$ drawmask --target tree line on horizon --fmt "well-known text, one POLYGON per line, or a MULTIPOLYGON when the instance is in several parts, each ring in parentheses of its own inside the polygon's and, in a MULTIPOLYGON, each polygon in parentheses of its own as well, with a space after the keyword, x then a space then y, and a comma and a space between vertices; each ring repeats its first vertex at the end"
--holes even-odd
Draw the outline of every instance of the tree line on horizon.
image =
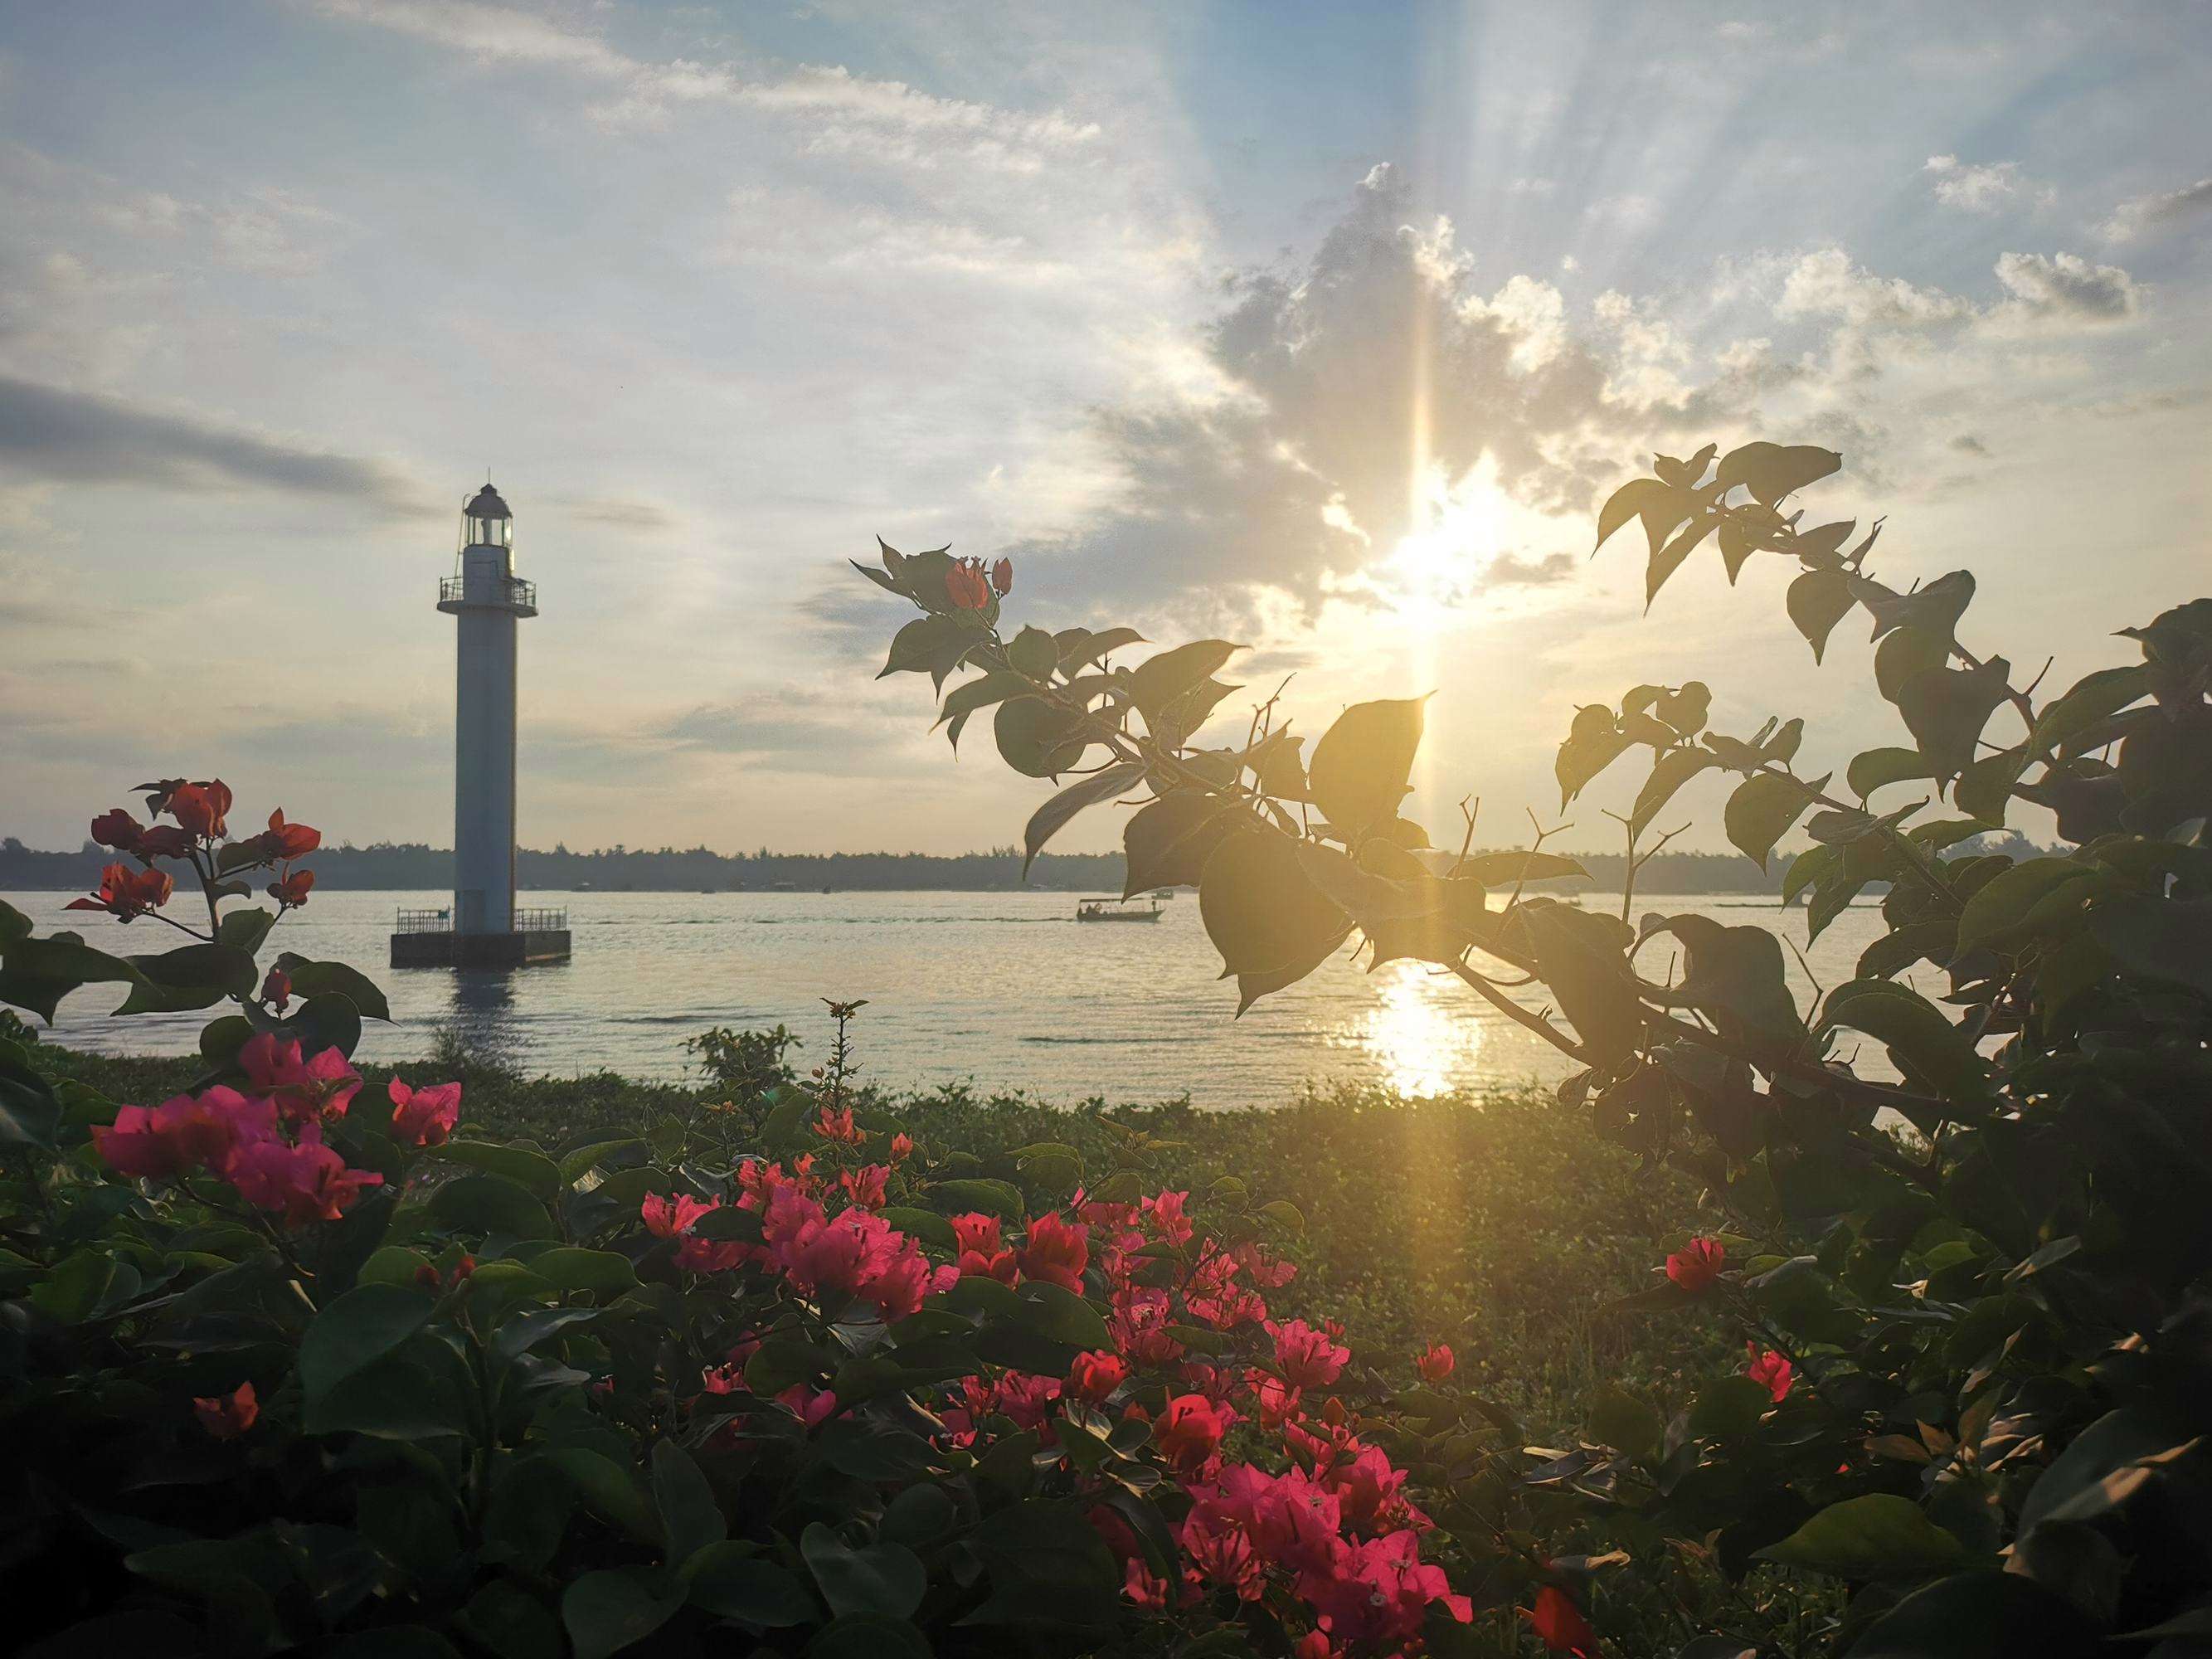
MULTIPOLYGON (((558 844, 550 850, 518 848, 518 884, 526 890, 769 890, 787 882, 797 888, 872 890, 988 890, 1018 889, 1120 892, 1125 874, 1122 854, 1041 854, 1024 882, 1020 849, 1007 846, 952 856, 915 853, 811 854, 772 852, 722 854, 708 848, 611 848, 577 852, 558 844)), ((316 860, 321 890, 440 890, 452 885, 452 853, 423 843, 380 843, 325 847, 316 860)), ((1638 880, 1646 892, 1771 894, 1771 884, 1753 861, 1739 854, 1668 851, 1644 866, 1638 880)), ((34 849, 13 836, 0 840, 0 890, 78 890, 94 882, 109 854, 88 842, 75 851, 34 849)), ((1622 873, 1620 854, 1576 854, 1595 890, 1617 890, 1622 873)), ((2015 856, 2033 852, 2033 844, 2015 836, 2019 845, 2015 856)))

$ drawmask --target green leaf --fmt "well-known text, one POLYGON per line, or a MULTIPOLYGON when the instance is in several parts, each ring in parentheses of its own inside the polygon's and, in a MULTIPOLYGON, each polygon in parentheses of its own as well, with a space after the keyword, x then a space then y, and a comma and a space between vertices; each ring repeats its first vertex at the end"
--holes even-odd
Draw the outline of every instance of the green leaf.
POLYGON ((1651 1406, 1617 1387, 1609 1386, 1600 1389, 1591 1406, 1589 1420, 1589 1437, 1596 1443, 1615 1449, 1639 1460, 1655 1457, 1661 1449, 1664 1426, 1658 1413, 1651 1406))
POLYGON ((2038 717, 2027 747, 2034 753, 2045 754, 2148 693, 2152 686, 2148 665, 2138 664, 2094 672, 2081 679, 2063 695, 2046 706, 2038 717))
POLYGON ((1068 629, 1055 637, 1061 650, 1060 666, 1069 675, 1129 645, 1146 642, 1139 632, 1127 627, 1115 627, 1093 634, 1083 629, 1068 629))
POLYGON ((1647 611, 1667 580, 1676 571, 1701 542, 1720 526, 1722 520, 1714 516, 1694 518, 1682 526, 1663 546, 1652 551, 1648 561, 1646 575, 1647 611))
POLYGON ((594 1142, 562 1153, 558 1162, 559 1177, 563 1185, 572 1185, 597 1166, 611 1160, 618 1152, 633 1159, 643 1159, 650 1151, 644 1139, 632 1137, 594 1142))
POLYGON ((1024 696, 1000 703, 994 717, 994 738, 1002 757, 1012 769, 1025 775, 1040 778, 1054 776, 1080 763, 1088 744, 1080 733, 1084 720, 1081 715, 1064 713, 1041 698, 1024 696))
POLYGON ((687 1589, 679 1578, 659 1569, 625 1567, 590 1571, 572 1582, 561 1596, 562 1618, 573 1644, 574 1659, 605 1659, 651 1636, 684 1606, 687 1589))
POLYGON ((1609 497, 1601 510, 1594 552, 1632 518, 1642 519, 1651 552, 1656 555, 1667 538, 1694 511, 1694 500, 1689 492, 1654 478, 1638 478, 1623 484, 1609 497))
POLYGON ((1825 785, 1825 777, 1808 784, 1783 773, 1759 772, 1744 781, 1730 795, 1724 810, 1724 825, 1729 842, 1765 870, 1775 844, 1797 821, 1812 804, 1813 794, 1825 785))
POLYGON ((2169 900, 2130 897, 2100 904, 2090 914, 2090 935, 2126 969, 2151 979, 2186 986, 2203 996, 2212 997, 2212 899, 2169 900))
POLYGON ((612 1251, 563 1246, 538 1253, 529 1259, 529 1270, 562 1294, 583 1293, 611 1297, 635 1286, 638 1282, 629 1258, 612 1251))
POLYGON ((1930 1522, 1912 1500, 1890 1493, 1873 1493, 1833 1504, 1817 1512, 1786 1540, 1755 1552, 1758 1559, 1855 1580, 1923 1577, 1954 1568, 1963 1559, 1965 1550, 1953 1534, 1930 1522))
POLYGON ((934 1182, 928 1190, 930 1198, 947 1212, 979 1211, 1007 1220, 1018 1222, 1026 1212, 1020 1190, 1008 1182, 994 1179, 968 1178, 934 1182))
POLYGON ((1846 769, 1846 784, 1862 802, 1888 784, 1933 776, 1930 766, 1917 750, 1899 747, 1884 747, 1864 751, 1854 757, 1846 769))
POLYGON ((164 953, 131 957, 140 978, 124 1004, 115 1011, 118 1015, 181 1011, 207 1006, 228 995, 247 995, 258 988, 258 978, 252 957, 231 945, 202 943, 185 946, 164 953))
POLYGON ((1957 955, 1955 922, 1940 918, 1911 924, 1894 930, 1873 942, 1863 951, 1856 964, 1856 975, 1863 979, 1886 979, 1924 958, 1940 965, 1957 955))
POLYGON ((435 1306, 433 1298, 418 1290, 380 1284, 362 1284, 332 1301, 316 1314, 300 1342, 298 1373, 305 1396, 310 1403, 330 1392, 338 1382, 394 1350, 427 1323, 435 1306))
POLYGON ((1031 680, 1041 682, 1050 681, 1060 664, 1060 652, 1053 635, 1034 626, 1025 626, 1006 647, 1007 660, 1016 672, 1031 680))
POLYGON ((313 1056, 329 1048, 337 1048, 342 1056, 349 1057, 358 1046, 361 1032, 361 1012, 352 998, 339 993, 325 993, 309 997, 292 1016, 280 1023, 276 1030, 281 1038, 299 1041, 304 1055, 313 1056))
POLYGON ((1753 1431, 1772 1403, 1769 1389, 1747 1376, 1737 1375, 1706 1380, 1699 1386, 1687 1420, 1690 1433, 1704 1439, 1735 1439, 1753 1431))
POLYGON ((2019 1572, 1984 1571, 1952 1576, 1913 1592, 1869 1625, 1848 1650, 1848 1659, 2076 1659, 2106 1650, 2100 1630, 2063 1595, 2019 1572))
POLYGON ((654 1444, 650 1462, 656 1508, 667 1540, 667 1561, 678 1566, 699 1551, 727 1539, 726 1523, 711 1487, 691 1455, 673 1440, 662 1438, 654 1444))
POLYGON ((40 1311, 60 1324, 77 1324, 90 1317, 101 1304, 116 1277, 118 1264, 112 1257, 99 1250, 81 1249, 46 1273, 30 1291, 29 1301, 40 1311))
POLYGON ((60 1123, 62 1109, 59 1098, 46 1079, 15 1057, 14 1044, 0 1050, 0 1144, 36 1146, 50 1146, 60 1123))
POLYGON ((811 1623, 821 1617, 820 1607, 804 1583, 787 1568, 751 1553, 750 1546, 728 1541, 708 1545, 687 1561, 684 1567, 691 1604, 713 1613, 766 1628, 783 1628, 811 1623))
POLYGON ((1631 829, 1640 834, 1686 783, 1720 763, 1717 756, 1701 747, 1687 746, 1669 750, 1659 757, 1638 796, 1631 813, 1631 829))
POLYGON ((1952 646, 1948 635, 1914 627, 1901 627, 1882 637, 1874 661, 1877 689, 1884 700, 1894 703, 1911 678, 1923 671, 1944 668, 1949 661, 1952 646))
POLYGON ((1302 869, 1296 844, 1287 837, 1254 830, 1237 830, 1223 839, 1207 859, 1199 885, 1201 921, 1224 963, 1224 974, 1239 976, 1243 1006, 1260 994, 1295 983, 1328 958, 1347 935, 1350 924, 1341 911, 1313 885, 1302 869))
POLYGON ((1959 919, 1955 950, 1960 956, 1987 943, 2003 945, 2008 942, 2002 937, 2018 926, 2041 901, 2064 885, 2096 878, 2093 867, 2068 858, 2039 858, 2022 860, 2004 870, 1978 889, 1966 902, 1959 919))
POLYGON ((1918 993, 1887 980, 1854 980, 1829 993, 1824 1009, 1825 1024, 1861 1030, 1885 1043, 1894 1060, 1925 1079, 1942 1093, 1953 1115, 1963 1119, 1981 1115, 1992 1102, 1988 1066, 1963 1032, 1918 993))
POLYGON ((275 912, 258 908, 234 908, 222 915, 216 930, 216 942, 236 949, 249 957, 255 956, 276 920, 275 912))
POLYGON ((915 1553, 898 1544, 879 1544, 857 1550, 848 1546, 829 1527, 818 1522, 809 1525, 802 1534, 799 1549, 832 1613, 839 1616, 870 1613, 902 1620, 914 1613, 927 1589, 927 1573, 915 1553))
POLYGON ((65 932, 37 939, 20 933, 0 948, 0 1000, 37 1012, 50 1024, 60 998, 82 985, 98 982, 127 982, 136 988, 143 975, 133 963, 86 945, 78 933, 65 932))
POLYGON ((1569 856, 1537 851, 1511 851, 1473 856, 1457 865, 1455 873, 1491 890, 1509 890, 1522 883, 1570 877, 1589 879, 1589 871, 1577 860, 1569 856))
POLYGON ((525 1239, 556 1239, 559 1233, 546 1209, 526 1188, 501 1175, 483 1173, 461 1176, 441 1185, 433 1195, 428 1207, 433 1219, 444 1227, 459 1231, 525 1239))
POLYGON ((256 1032, 252 1022, 242 1015, 233 1014, 214 1019, 203 1028, 199 1041, 200 1054, 210 1066, 227 1070, 235 1066, 238 1052, 256 1032))
POLYGON ((560 1468, 589 1504, 638 1541, 658 1547, 664 1542, 655 1510, 631 1472, 603 1453, 581 1447, 568 1447, 542 1454, 560 1468))
POLYGON ((901 628, 894 637, 884 668, 876 676, 878 679, 900 672, 928 672, 938 689, 984 635, 973 625, 955 614, 933 614, 914 619, 901 628))
POLYGON ((932 1659, 933 1650, 922 1632, 908 1620, 863 1613, 837 1618, 822 1628, 806 1647, 806 1659, 932 1659))
POLYGON ((1032 689, 1030 680, 1008 670, 993 670, 977 678, 963 683, 945 696, 937 725, 952 724, 953 729, 950 735, 956 751, 959 731, 968 717, 985 708, 1002 702, 1010 697, 1029 694, 1032 689))
POLYGON ((1899 710, 1938 784, 1948 784, 1973 759, 1977 743, 1992 713, 2008 699, 2009 665, 2004 658, 1995 656, 1974 669, 1923 668, 1904 684, 1896 700, 1899 710))
POLYGON ((1141 784, 1146 773, 1144 763, 1138 761, 1117 762, 1058 791, 1035 811, 1025 828, 1023 876, 1025 880, 1035 859, 1051 837, 1085 807, 1121 795, 1141 784))
POLYGON ((460 1140, 450 1141, 435 1150, 438 1157, 507 1178, 543 1200, 551 1200, 562 1187, 559 1169, 549 1158, 530 1148, 509 1144, 460 1140))
POLYGON ((1762 505, 1772 507, 1787 495, 1839 470, 1843 460, 1839 453, 1814 446, 1782 446, 1762 441, 1744 445, 1722 458, 1714 483, 1723 497, 1737 486, 1746 487, 1762 505))
POLYGON ((1788 986, 1781 941, 1772 931, 1759 926, 1728 927, 1692 912, 1669 917, 1663 926, 1686 946, 1686 972, 1674 996, 1711 1016, 1723 1034, 1735 1041, 1747 1037, 1778 1046, 1794 1045, 1804 1029, 1788 986))
POLYGON ((1855 602, 1847 576, 1832 568, 1805 572, 1792 581, 1785 596, 1786 609, 1793 623, 1812 647, 1816 664, 1822 660, 1826 642, 1836 624, 1848 613, 1855 602))
POLYGON ((1350 847, 1356 848, 1361 834, 1396 816, 1423 734, 1425 699, 1376 700, 1346 708, 1316 746, 1309 766, 1308 786, 1310 797, 1350 847))
POLYGON ((333 993, 349 1000, 362 1016, 389 1023, 391 1018, 387 1000, 380 988, 356 969, 343 963, 312 961, 287 951, 279 955, 276 964, 289 975, 294 994, 307 998, 333 993))
POLYGON ((1149 720, 1168 710, 1211 678, 1242 646, 1218 640, 1205 640, 1185 644, 1153 655, 1133 671, 1129 682, 1131 699, 1149 720))
POLYGON ((1207 856, 1231 830, 1249 821, 1240 812, 1234 812, 1219 798, 1197 789, 1173 792, 1136 810, 1124 825, 1125 897, 1159 887, 1198 885, 1207 856))
POLYGON ((1019 1286, 1018 1293, 1023 1301, 1022 1322, 1035 1333, 1085 1351, 1112 1347, 1112 1337, 1101 1314, 1088 1301, 1058 1285, 1031 1279, 1019 1286))

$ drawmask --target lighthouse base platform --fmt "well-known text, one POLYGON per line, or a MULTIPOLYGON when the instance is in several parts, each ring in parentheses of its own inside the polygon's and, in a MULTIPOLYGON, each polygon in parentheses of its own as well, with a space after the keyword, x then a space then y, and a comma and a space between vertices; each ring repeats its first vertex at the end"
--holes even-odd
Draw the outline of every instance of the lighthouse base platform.
POLYGON ((409 931, 392 934, 390 963, 392 968, 512 967, 567 962, 571 958, 571 933, 566 927, 491 933, 464 933, 449 931, 409 931))

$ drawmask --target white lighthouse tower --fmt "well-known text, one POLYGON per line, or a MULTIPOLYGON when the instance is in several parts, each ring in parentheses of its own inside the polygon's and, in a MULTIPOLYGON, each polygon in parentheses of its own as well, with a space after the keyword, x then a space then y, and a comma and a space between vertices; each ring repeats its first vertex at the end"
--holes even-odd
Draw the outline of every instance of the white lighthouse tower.
POLYGON ((454 854, 454 892, 450 911, 403 911, 392 943, 392 965, 491 965, 566 959, 570 949, 565 912, 516 909, 515 902, 517 624, 538 615, 534 586, 513 574, 513 514, 489 480, 463 507, 457 574, 441 582, 437 609, 457 617, 454 854))

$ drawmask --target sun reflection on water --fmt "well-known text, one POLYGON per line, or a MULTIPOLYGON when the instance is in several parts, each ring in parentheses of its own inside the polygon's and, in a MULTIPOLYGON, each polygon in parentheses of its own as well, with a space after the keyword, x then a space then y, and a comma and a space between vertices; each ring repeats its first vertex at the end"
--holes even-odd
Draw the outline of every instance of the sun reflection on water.
POLYGON ((1333 1039, 1340 1046, 1363 1050, 1375 1060, 1382 1085, 1408 1097, 1431 1097, 1449 1092, 1462 1079, 1476 1073, 1485 1035, 1482 1023, 1470 1017, 1464 996, 1454 981, 1413 961, 1398 960, 1378 969, 1370 980, 1377 995, 1374 1006, 1333 1039))

